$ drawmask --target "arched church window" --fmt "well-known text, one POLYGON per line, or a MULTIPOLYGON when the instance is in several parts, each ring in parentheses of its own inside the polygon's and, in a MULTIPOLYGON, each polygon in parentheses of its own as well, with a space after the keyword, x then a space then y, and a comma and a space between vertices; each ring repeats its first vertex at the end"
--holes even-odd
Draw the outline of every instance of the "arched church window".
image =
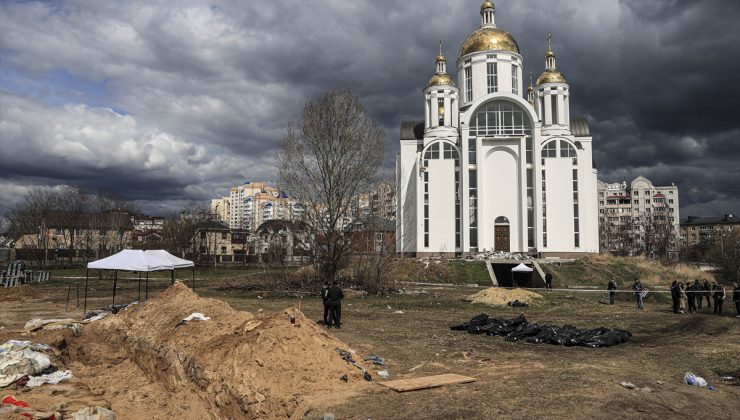
POLYGON ((424 165, 426 168, 428 165, 428 161, 436 159, 451 159, 455 160, 455 167, 459 167, 459 154, 456 147, 450 143, 446 142, 435 142, 428 146, 423 155, 424 165))
POLYGON ((470 136, 477 136, 528 135, 532 134, 531 124, 527 113, 520 107, 516 104, 511 102, 498 100, 487 103, 479 108, 472 117, 470 123, 470 136))
POLYGON ((495 224, 510 224, 509 220, 507 217, 503 216, 500 216, 495 219, 495 224))
POLYGON ((552 158, 557 157, 557 142, 553 140, 547 143, 546 143, 541 152, 542 158, 552 158))
POLYGON ((560 144, 560 156, 563 157, 569 157, 573 158, 577 157, 576 151, 574 147, 569 143, 561 139, 560 144))

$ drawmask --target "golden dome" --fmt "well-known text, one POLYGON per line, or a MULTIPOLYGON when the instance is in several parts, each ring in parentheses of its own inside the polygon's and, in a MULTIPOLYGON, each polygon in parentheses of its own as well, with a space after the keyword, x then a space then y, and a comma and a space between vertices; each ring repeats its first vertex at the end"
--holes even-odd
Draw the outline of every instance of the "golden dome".
POLYGON ((551 57, 555 57, 555 55, 553 51, 549 49, 546 52, 545 57, 547 58, 551 57))
POLYGON ((489 0, 485 0, 481 5, 480 7, 482 11, 483 10, 489 8, 495 9, 495 6, 493 2, 489 0))
POLYGON ((487 26, 479 29, 472 33, 463 43, 459 52, 459 58, 468 54, 476 52, 494 50, 507 51, 519 53, 519 48, 515 39, 505 31, 494 27, 487 26))
POLYGON ((442 61, 446 61, 445 56, 441 54, 440 54, 436 57, 436 61, 438 62, 442 61))
POLYGON ((537 78, 536 84, 539 85, 546 83, 567 83, 565 76, 561 72, 556 69, 548 69, 543 72, 542 75, 537 78))
POLYGON ((427 88, 433 86, 446 85, 451 86, 455 86, 454 80, 447 74, 435 74, 430 80, 427 85, 427 88))

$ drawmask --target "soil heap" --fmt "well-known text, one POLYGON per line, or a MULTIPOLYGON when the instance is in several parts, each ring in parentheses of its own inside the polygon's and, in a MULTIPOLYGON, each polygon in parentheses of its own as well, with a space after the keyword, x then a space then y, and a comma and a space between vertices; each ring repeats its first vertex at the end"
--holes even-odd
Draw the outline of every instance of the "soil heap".
POLYGON ((27 284, 22 284, 16 286, 5 288, 0 288, 0 301, 24 301, 30 299, 42 299, 47 297, 46 293, 38 288, 27 284))
POLYGON ((162 384, 170 393, 189 394, 214 418, 278 418, 300 413, 299 407, 304 409, 311 396, 342 392, 363 386, 365 382, 360 370, 341 359, 335 348, 348 349, 345 345, 294 308, 289 308, 274 316, 255 316, 248 312, 236 311, 223 301, 199 297, 186 286, 178 282, 156 297, 141 305, 131 306, 126 310, 85 327, 83 336, 69 339, 69 358, 87 365, 101 364, 96 355, 108 349, 124 353, 149 380, 162 384), (211 319, 180 322, 193 312, 201 313, 211 319), (291 324, 290 316, 295 317, 295 324, 291 324), (340 380, 345 374, 347 382, 340 380))
POLYGON ((467 300, 474 303, 481 303, 498 306, 505 306, 509 302, 517 300, 531 305, 536 300, 543 297, 538 293, 518 288, 514 289, 506 289, 495 287, 491 288, 487 288, 468 297, 467 300))

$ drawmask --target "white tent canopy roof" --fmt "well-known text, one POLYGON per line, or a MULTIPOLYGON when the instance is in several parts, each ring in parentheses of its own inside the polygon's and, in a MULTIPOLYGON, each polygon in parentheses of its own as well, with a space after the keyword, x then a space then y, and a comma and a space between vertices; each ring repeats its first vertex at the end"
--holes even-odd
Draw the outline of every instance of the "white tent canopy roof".
POLYGON ((102 259, 88 263, 87 266, 88 269, 98 269, 147 272, 153 271, 174 270, 176 267, 171 261, 164 260, 140 250, 123 250, 118 253, 102 259))
POLYGON ((145 253, 161 260, 170 262, 175 268, 179 268, 194 267, 194 262, 192 261, 180 258, 171 254, 165 250, 146 250, 145 253))
POLYGON ((531 268, 522 263, 520 263, 520 264, 513 268, 512 269, 511 271, 514 272, 531 272, 535 271, 531 268))

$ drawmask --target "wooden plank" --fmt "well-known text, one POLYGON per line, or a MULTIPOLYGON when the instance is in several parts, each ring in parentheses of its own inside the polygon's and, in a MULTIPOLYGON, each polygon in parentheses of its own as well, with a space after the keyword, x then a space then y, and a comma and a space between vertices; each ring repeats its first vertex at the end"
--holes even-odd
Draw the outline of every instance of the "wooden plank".
POLYGON ((379 384, 390 388, 398 392, 403 392, 440 387, 446 385, 473 382, 477 380, 476 378, 453 374, 442 374, 431 376, 405 379, 401 379, 389 381, 378 382, 379 384))

